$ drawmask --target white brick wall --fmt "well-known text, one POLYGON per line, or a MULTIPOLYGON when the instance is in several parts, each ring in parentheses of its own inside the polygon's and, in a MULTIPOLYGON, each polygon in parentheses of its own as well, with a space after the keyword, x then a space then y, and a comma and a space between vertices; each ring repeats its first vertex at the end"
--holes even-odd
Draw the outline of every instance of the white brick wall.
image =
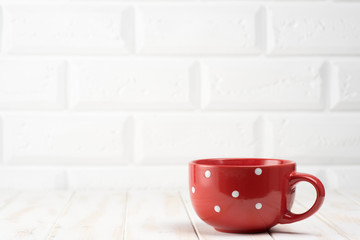
POLYGON ((82 115, 66 115, 60 114, 42 115, 16 115, 4 116, 3 124, 4 126, 3 141, 4 149, 4 157, 3 161, 10 164, 84 164, 111 164, 125 163, 129 161, 129 154, 132 147, 130 141, 131 127, 125 116, 109 115, 97 115, 91 114, 82 115))
POLYGON ((311 55, 316 54, 347 54, 352 55, 360 53, 360 30, 359 19, 360 5, 357 3, 354 4, 350 3, 345 4, 335 3, 315 3, 311 4, 284 4, 271 6, 269 9, 269 42, 271 46, 269 50, 274 54, 307 54, 311 55))
POLYGON ((118 60, 102 58, 100 59, 71 61, 69 73, 70 103, 73 108, 86 109, 155 109, 189 109, 194 108, 194 94, 191 90, 198 80, 199 71, 196 62, 189 60, 164 59, 159 60, 155 59, 145 59, 141 60, 123 59, 118 60))
POLYGON ((136 34, 138 37, 136 42, 139 53, 148 54, 226 54, 230 55, 237 54, 255 54, 260 52, 259 45, 257 28, 263 28, 259 24, 261 16, 257 5, 219 4, 164 4, 153 4, 141 5, 138 9, 137 30, 136 34))
MULTIPOLYGON (((324 165, 359 164, 360 154, 360 1, 256 1, 209 1, 181 0, 163 1, 149 0, 127 1, 72 1, 0 0, 0 171, 5 182, 23 174, 29 169, 29 178, 49 169, 56 177, 46 174, 33 179, 34 184, 48 180, 47 188, 73 186, 86 184, 81 176, 91 179, 80 167, 101 166, 109 170, 113 178, 116 174, 112 167, 131 167, 140 165, 145 167, 185 165, 192 159, 206 157, 273 157, 294 159, 301 165, 324 165), (63 173, 75 165, 78 169, 63 173)), ((22 185, 14 182, 15 187, 22 185)))
POLYGON ((41 109, 57 109, 64 108, 65 100, 65 65, 64 61, 54 60, 49 59, 43 60, 26 59, 22 60, 16 59, 5 59, 0 59, 0 105, 1 109, 20 109, 24 110, 41 109))
POLYGON ((334 80, 334 86, 332 94, 333 96, 333 105, 334 109, 355 110, 360 110, 360 61, 338 61, 334 62, 334 72, 333 76, 334 80))
POLYGON ((176 163, 181 164, 185 163, 193 159, 211 157, 252 156, 257 155, 256 148, 258 144, 255 133, 255 129, 256 117, 236 114, 200 114, 193 113, 189 114, 160 114, 153 116, 139 116, 135 125, 137 129, 136 139, 138 144, 137 159, 140 163, 151 164, 172 164, 176 163))
POLYGON ((112 54, 124 54, 130 52, 133 41, 133 12, 131 7, 120 5, 112 6, 88 4, 88 5, 63 4, 57 5, 35 5, 5 5, 4 10, 3 36, 4 42, 4 47, 8 53, 23 54, 112 54))
POLYGON ((245 109, 249 110, 258 109, 285 109, 289 110, 296 109, 323 109, 323 96, 322 87, 326 81, 323 69, 323 64, 320 60, 305 59, 300 61, 298 60, 233 60, 216 60, 204 61, 203 96, 205 108, 214 109, 245 109))
POLYGON ((316 162, 317 164, 324 163, 331 163, 335 164, 340 162, 344 164, 349 163, 356 163, 359 161, 360 149, 360 114, 351 116, 343 115, 322 114, 324 115, 315 114, 306 116, 297 114, 292 116, 273 117, 269 119, 270 123, 268 126, 272 134, 272 149, 274 157, 283 157, 291 159, 298 159, 308 163, 316 162))

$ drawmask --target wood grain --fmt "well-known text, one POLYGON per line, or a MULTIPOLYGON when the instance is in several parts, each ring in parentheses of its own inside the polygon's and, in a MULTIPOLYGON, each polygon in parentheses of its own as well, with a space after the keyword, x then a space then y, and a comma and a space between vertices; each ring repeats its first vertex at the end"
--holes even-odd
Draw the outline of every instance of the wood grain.
MULTIPOLYGON (((331 190, 326 192, 326 195, 324 203, 322 207, 318 213, 321 218, 325 221, 329 223, 333 228, 337 230, 348 238, 356 240, 360 239, 360 206, 357 202, 336 190, 331 190)), ((303 194, 298 199, 300 203, 304 203, 308 205, 311 201, 308 194, 303 194)))
MULTIPOLYGON (((117 191, 77 191, 72 193, 64 191, 56 192, 24 192, 4 191, 0 192, 0 240, 99 240, 144 240, 163 240, 186 240, 190 239, 211 240, 223 239, 234 240, 273 240, 304 240, 323 240, 360 239, 360 191, 353 190, 331 191, 326 192, 326 199, 323 206, 317 214, 305 220, 295 223, 274 226, 268 233, 252 234, 233 234, 217 232, 198 217, 192 208, 187 192, 165 191, 155 191, 151 190, 123 192, 117 191)), ((293 211, 298 212, 304 212, 313 202, 312 192, 297 192, 296 200, 293 211)))
POLYGON ((128 192, 128 199, 126 223, 125 240, 142 240, 146 239, 167 240, 194 240, 198 239, 188 217, 178 192, 146 191, 128 192))
MULTIPOLYGON (((269 231, 270 235, 268 233, 256 234, 228 234, 220 233, 216 231, 211 227, 202 221, 196 214, 191 206, 190 200, 187 193, 182 192, 182 196, 186 204, 190 215, 198 232, 200 239, 208 240, 223 239, 271 239, 286 240, 290 239, 299 240, 307 239, 314 240, 323 240, 327 239, 331 240, 344 239, 348 239, 343 235, 339 234, 338 232, 317 216, 313 216, 305 220, 296 223, 288 224, 279 224, 274 227, 269 231)), ((295 202, 293 209, 296 212, 303 212, 307 209, 301 205, 295 202)))
MULTIPOLYGON (((329 190, 326 192, 324 204, 318 212, 318 216, 325 222, 338 232, 347 237, 347 239, 360 239, 360 205, 355 201, 343 194, 338 191, 334 190, 329 190)), ((309 206, 314 202, 313 198, 311 193, 308 190, 304 193, 298 195, 297 200, 300 204, 309 206)))
POLYGON ((336 191, 337 193, 342 195, 351 199, 359 205, 360 205, 360 188, 346 188, 344 189, 343 189, 336 191))
POLYGON ((10 239, 19 240, 25 239, 32 240, 45 239, 45 238, 58 215, 65 204, 69 197, 69 192, 24 192, 19 194, 2 208, 0 206, 0 239, 10 239))
POLYGON ((191 205, 190 199, 188 193, 186 192, 180 192, 189 215, 196 230, 198 236, 200 240, 223 240, 221 239, 228 240, 272 240, 271 236, 267 233, 247 234, 242 234, 222 233, 215 230, 215 229, 204 222, 197 216, 191 205))
POLYGON ((65 208, 62 214, 52 229, 47 240, 73 240, 119 240, 123 239, 123 232, 125 216, 126 196, 126 192, 108 191, 99 191, 95 192, 91 191, 87 191, 83 192, 79 191, 74 193, 71 199, 65 208))
MULTIPOLYGON (((348 239, 343 235, 341 234, 335 229, 330 225, 325 222, 316 214, 306 219, 298 222, 287 224, 281 224, 277 225, 270 230, 271 236, 276 240, 289 240, 287 239, 296 240, 304 240, 302 239, 311 240, 337 240, 348 239)), ((292 210, 298 212, 304 212, 308 209, 295 202, 292 210)))
MULTIPOLYGON (((17 191, 12 191, 9 190, 5 191, 0 191, 0 215, 2 210, 3 209, 17 197, 20 193, 17 191)), ((1 218, 1 214, 0 216, 1 218)))

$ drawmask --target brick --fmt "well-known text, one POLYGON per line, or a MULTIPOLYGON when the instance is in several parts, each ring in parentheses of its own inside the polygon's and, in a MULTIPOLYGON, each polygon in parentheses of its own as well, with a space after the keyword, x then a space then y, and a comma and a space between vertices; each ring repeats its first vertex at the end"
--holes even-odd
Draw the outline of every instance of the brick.
POLYGON ((268 127, 272 129, 272 137, 274 150, 273 155, 274 157, 291 159, 296 160, 302 163, 313 164, 343 164, 356 162, 360 155, 360 116, 356 115, 332 115, 316 114, 314 115, 305 115, 274 117, 270 119, 271 124, 268 127))
POLYGON ((18 60, 0 59, 0 109, 50 109, 54 108, 56 109, 64 107, 65 101, 64 92, 65 70, 65 64, 63 61, 51 60, 18 60))
POLYGON ((193 61, 183 60, 157 60, 153 59, 145 60, 110 60, 98 59, 100 60, 76 61, 71 62, 70 73, 71 97, 71 103, 72 107, 82 109, 89 109, 93 108, 98 109, 188 109, 193 108, 196 101, 196 84, 199 80, 198 73, 199 69, 193 61))
POLYGON ((138 24, 136 32, 137 40, 137 49, 140 53, 149 54, 255 54, 260 52, 261 46, 258 33, 256 29, 261 23, 261 12, 259 7, 251 5, 244 5, 230 4, 226 5, 214 4, 207 5, 185 4, 162 4, 161 6, 153 5, 141 5, 139 8, 139 15, 138 24))
POLYGON ((3 127, 3 120, 1 114, 0 116, 0 163, 2 163, 4 159, 4 155, 3 152, 4 154, 3 145, 4 145, 3 138, 4 140, 3 136, 4 132, 3 127))
POLYGON ((271 47, 271 53, 276 54, 360 54, 360 25, 358 24, 360 20, 360 4, 322 4, 318 4, 300 5, 296 4, 288 5, 283 4, 278 6, 271 6, 269 10, 270 19, 269 34, 269 40, 271 47))
POLYGON ((2 52, 3 46, 2 47, 3 43, 3 20, 4 16, 3 11, 3 9, 0 5, 0 52, 2 52))
POLYGON ((331 104, 334 109, 349 110, 360 110, 360 61, 335 61, 334 64, 334 85, 332 86, 332 90, 331 94, 332 98, 332 104, 331 104))
POLYGON ((38 166, 35 167, 31 166, 2 166, 0 169, 0 189, 5 190, 43 190, 62 190, 67 188, 67 184, 66 173, 64 169, 58 167, 38 166))
POLYGON ((125 54, 130 52, 132 48, 133 36, 133 11, 130 7, 115 5, 73 5, 58 4, 54 5, 11 5, 5 7, 6 15, 4 22, 5 30, 4 36, 5 40, 6 52, 13 53, 45 54, 49 53, 58 54, 125 54))
POLYGON ((214 60, 204 62, 203 97, 203 106, 207 109, 311 109, 319 109, 323 106, 322 91, 322 83, 324 82, 322 62, 314 60, 286 60, 268 60, 264 61, 252 60, 214 60))
POLYGON ((135 148, 136 154, 136 161, 145 164, 185 164, 193 159, 215 157, 231 157, 252 156, 256 153, 257 141, 255 135, 256 117, 231 114, 214 115, 202 114, 179 114, 169 115, 160 114, 152 116, 139 116, 136 121, 137 129, 136 137, 138 145, 135 148))
POLYGON ((4 159, 7 164, 43 164, 47 165, 56 164, 117 164, 126 163, 130 160, 131 136, 131 127, 129 121, 125 116, 109 115, 65 115, 61 114, 47 115, 31 115, 13 115, 4 117, 4 159))
POLYGON ((138 165, 134 166, 113 166, 91 167, 89 166, 85 168, 71 168, 67 170, 68 182, 68 187, 71 189, 105 189, 103 188, 112 189, 152 189, 150 190, 159 189, 173 190, 176 189, 185 189, 186 184, 186 180, 188 176, 188 168, 186 165, 178 166, 141 166, 138 165))

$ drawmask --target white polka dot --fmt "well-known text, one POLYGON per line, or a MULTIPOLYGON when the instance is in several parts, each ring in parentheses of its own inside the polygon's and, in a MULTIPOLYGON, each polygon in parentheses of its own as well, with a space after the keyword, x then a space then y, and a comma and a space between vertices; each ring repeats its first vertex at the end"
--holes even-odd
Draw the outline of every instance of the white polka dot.
POLYGON ((235 198, 237 198, 239 196, 239 192, 235 190, 235 191, 232 192, 232 196, 235 198))
POLYGON ((220 212, 220 208, 217 204, 214 208, 215 211, 219 213, 220 212))
POLYGON ((205 176, 206 178, 210 178, 211 174, 212 173, 208 170, 205 171, 205 176))
POLYGON ((192 187, 192 193, 195 193, 195 187, 192 187))
POLYGON ((262 208, 262 204, 260 203, 256 203, 255 208, 259 210, 260 209, 262 208))
POLYGON ((257 175, 261 175, 262 173, 262 169, 260 168, 256 168, 255 171, 256 176, 257 175))

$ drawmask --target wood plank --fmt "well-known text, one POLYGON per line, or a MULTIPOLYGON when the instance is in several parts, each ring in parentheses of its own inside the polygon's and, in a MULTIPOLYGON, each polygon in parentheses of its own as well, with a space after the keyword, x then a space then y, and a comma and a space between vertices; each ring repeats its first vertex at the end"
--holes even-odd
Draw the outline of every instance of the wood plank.
MULTIPOLYGON (((336 230, 344 235, 349 239, 360 239, 360 205, 356 202, 335 190, 328 190, 326 193, 324 204, 318 212, 319 216, 336 230)), ((298 194, 301 195, 297 197, 297 201, 302 204, 310 205, 313 201, 310 194, 298 194)))
MULTIPOLYGON (((277 240, 286 240, 290 239, 295 240, 304 240, 302 239, 311 240, 335 240, 348 239, 337 231, 330 225, 325 222, 315 214, 307 219, 297 222, 289 224, 281 224, 277 225, 270 230, 270 233, 273 238, 277 240)), ((303 212, 307 209, 295 201, 292 211, 299 212, 303 212)))
POLYGON ((271 236, 267 233, 246 234, 224 233, 216 231, 214 228, 204 222, 198 217, 193 208, 191 204, 190 198, 187 192, 181 192, 181 195, 188 212, 198 236, 200 240, 256 240, 272 240, 271 236))
POLYGON ((347 188, 339 190, 338 189, 339 194, 341 194, 347 197, 348 197, 354 201, 358 204, 360 205, 360 188, 347 188))
POLYGON ((9 190, 5 190, 7 191, 0 191, 0 218, 1 216, 1 210, 3 209, 9 204, 20 194, 19 191, 9 190))
POLYGON ((146 239, 165 240, 183 240, 187 239, 196 240, 198 239, 192 226, 178 192, 148 191, 132 191, 128 193, 128 199, 126 223, 125 238, 127 240, 142 240, 146 239))
POLYGON ((13 200, 0 210, 0 239, 14 239, 18 240, 23 239, 34 240, 45 239, 51 227, 54 223, 61 210, 69 198, 69 192, 60 191, 56 192, 40 192, 24 192, 16 196, 13 200))
POLYGON ((48 240, 64 240, 62 239, 70 240, 74 239, 89 240, 95 240, 99 239, 104 240, 119 240, 123 239, 123 234, 126 200, 126 193, 117 191, 80 191, 74 193, 71 199, 49 234, 48 240))

